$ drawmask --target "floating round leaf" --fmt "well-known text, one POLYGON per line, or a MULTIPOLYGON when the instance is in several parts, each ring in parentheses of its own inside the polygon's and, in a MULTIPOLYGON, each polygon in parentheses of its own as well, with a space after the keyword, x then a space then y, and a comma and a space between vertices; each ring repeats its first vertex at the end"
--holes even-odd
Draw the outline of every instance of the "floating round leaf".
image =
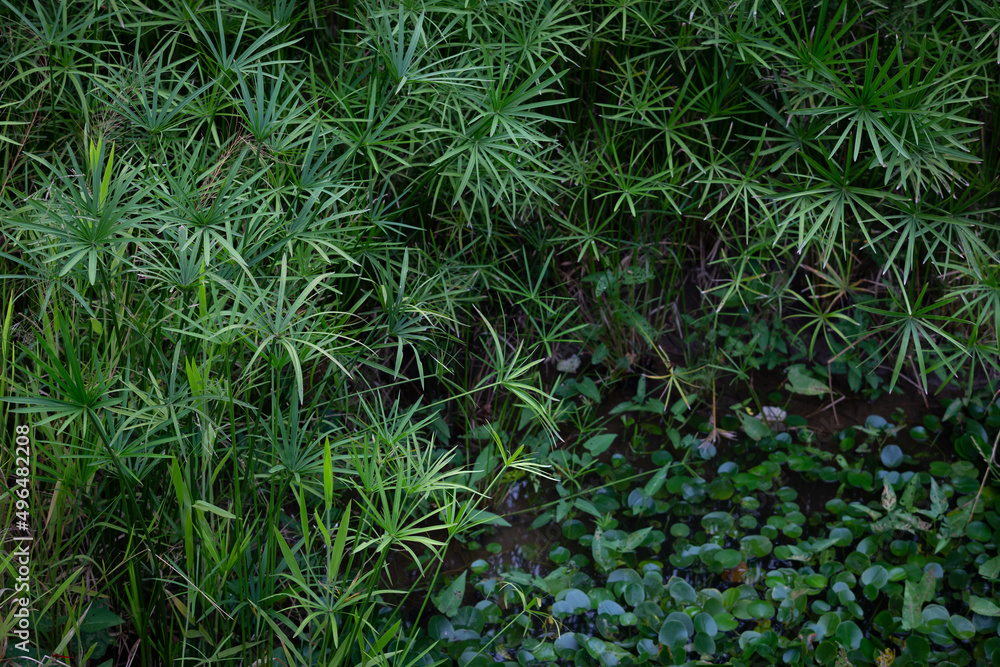
POLYGON ((636 583, 625 584, 623 597, 626 603, 633 607, 643 602, 646 597, 646 590, 642 584, 636 583))
POLYGON ((821 466, 817 472, 820 478, 824 482, 831 483, 838 482, 840 478, 840 472, 838 469, 831 466, 821 466))
POLYGON ((969 619, 956 615, 952 615, 948 622, 948 629, 952 635, 961 640, 966 641, 970 639, 975 635, 976 631, 975 625, 969 619))
POLYGON ((749 472, 740 472, 733 476, 733 482, 736 487, 745 491, 752 491, 760 488, 762 481, 761 477, 758 476, 749 472))
POLYGON ((434 639, 449 642, 455 638, 455 631, 452 623, 445 617, 440 615, 436 615, 430 619, 428 626, 428 634, 434 639))
POLYGON ((744 649, 757 643, 762 636, 761 633, 750 630, 745 632, 741 633, 739 640, 739 646, 744 649))
POLYGON ((668 559, 670 563, 679 569, 684 569, 689 567, 697 560, 697 556, 689 551, 686 551, 681 554, 671 554, 668 559))
POLYGON ((966 527, 966 535, 970 538, 984 543, 989 541, 992 537, 992 532, 987 524, 981 521, 971 521, 966 527))
POLYGON ((847 471, 847 481, 850 485, 870 491, 872 490, 873 478, 872 474, 866 471, 862 471, 855 469, 851 469, 847 471))
POLYGON ((596 609, 601 602, 615 599, 614 593, 608 589, 603 587, 592 587, 586 592, 591 604, 591 608, 596 609))
POLYGON ((794 471, 801 472, 809 471, 814 469, 817 463, 810 457, 802 455, 793 455, 789 457, 788 464, 789 468, 794 471))
POLYGON ((670 532, 672 536, 681 538, 686 537, 690 534, 691 530, 687 524, 676 523, 670 526, 670 532))
POLYGON ((678 578, 673 578, 668 585, 668 589, 671 596, 679 603, 694 603, 696 599, 696 591, 691 585, 682 579, 678 578))
POLYGON ((857 624, 852 621, 847 621, 839 624, 836 630, 835 636, 843 642, 848 647, 853 650, 860 648, 862 639, 864 638, 864 634, 857 624))
POLYGON ((970 585, 971 578, 968 572, 960 568, 948 571, 948 585, 957 590, 964 590, 970 585))
POLYGON ((798 496, 798 493, 793 488, 785 486, 780 488, 775 492, 779 500, 783 502, 787 502, 795 500, 798 496))
POLYGON ((560 565, 567 562, 570 558, 572 554, 571 554, 570 550, 562 546, 555 546, 549 553, 549 557, 554 564, 560 565))
POLYGON ((911 635, 907 640, 902 654, 909 656, 918 664, 926 664, 930 653, 930 647, 927 641, 921 637, 916 635, 911 635))
POLYGON ((575 613, 582 611, 589 611, 592 607, 590 599, 581 589, 570 588, 559 592, 556 597, 558 601, 566 602, 575 613))
POLYGON ((641 658, 649 659, 658 655, 659 651, 659 647, 652 639, 644 638, 639 640, 636 646, 638 653, 641 658))
POLYGON ((666 620, 661 627, 658 634, 659 643, 669 646, 686 643, 689 636, 688 630, 684 623, 678 620, 666 620))
POLYGON ((896 468, 903 462, 904 456, 902 450, 896 444, 891 444, 883 447, 880 456, 882 463, 888 468, 896 468))
POLYGON ((944 606, 936 604, 928 604, 921 611, 921 619, 924 625, 928 626, 945 625, 951 616, 948 611, 944 606))
POLYGON ((768 602, 764 600, 755 600, 750 603, 748 607, 748 611, 753 618, 762 619, 768 619, 774 616, 775 610, 773 606, 768 602))
POLYGON ((741 538, 741 548, 749 557, 762 558, 769 556, 773 548, 773 544, 771 540, 762 535, 749 535, 741 538))
POLYGON ((853 534, 850 529, 838 526, 831 529, 829 537, 834 540, 834 545, 838 547, 846 547, 851 545, 854 539, 853 534))
POLYGON ((704 655, 710 655, 716 653, 716 644, 713 638, 707 634, 699 632, 695 634, 693 642, 693 649, 698 653, 704 655))
POLYGON ((734 630, 738 627, 738 622, 732 614, 728 612, 720 612, 712 615, 720 632, 728 632, 734 630))
POLYGON ((615 667, 619 664, 619 660, 617 656, 610 651, 604 651, 599 658, 599 662, 602 667, 615 667))
POLYGON ((860 580, 863 586, 873 585, 879 590, 888 583, 889 579, 888 571, 881 565, 876 564, 869 567, 861 575, 860 580))
POLYGON ((455 628, 466 628, 478 633, 482 632, 485 626, 486 620, 485 614, 479 609, 469 606, 465 606, 460 608, 452 621, 455 628))
POLYGON ((780 530, 786 526, 788 522, 784 517, 780 516, 772 516, 767 519, 767 525, 774 527, 780 530))
POLYGON ((655 509, 655 501, 642 489, 633 489, 630 493, 627 500, 628 507, 636 514, 641 514, 655 509))
POLYGON ((630 568, 619 568, 610 573, 607 579, 607 582, 615 592, 620 594, 623 587, 628 583, 637 583, 641 582, 641 578, 637 572, 630 568))
POLYGON ((911 540, 893 540, 890 544, 890 551, 894 556, 903 557, 910 553, 916 553, 917 544, 911 540))
POLYGON ((558 657, 555 652, 553 644, 549 642, 537 642, 530 649, 534 655, 537 662, 544 663, 551 663, 556 661, 558 657))
POLYGON ((796 510, 788 513, 785 517, 786 521, 793 524, 802 525, 806 523, 806 516, 801 512, 796 510))
POLYGON ((612 600, 604 600, 599 603, 597 608, 598 614, 606 614, 615 617, 617 617, 625 613, 625 609, 618 603, 612 600))
POLYGON ((841 620, 839 615, 834 612, 826 612, 821 615, 819 620, 816 625, 816 630, 821 639, 833 636, 841 620))
POLYGON ((652 463, 656 466, 662 466, 667 464, 673 462, 674 458, 668 450, 656 450, 651 457, 652 463))
POLYGON ((900 483, 902 476, 896 471, 891 471, 879 470, 876 474, 876 480, 886 480, 890 485, 895 487, 900 483))
POLYGON ((574 635, 570 633, 563 633, 554 641, 553 645, 557 656, 563 659, 568 660, 572 659, 576 652, 581 649, 574 635))
POLYGON ((713 559, 716 565, 720 566, 724 569, 734 568, 743 561, 743 555, 738 551, 731 549, 723 549, 713 553, 713 559))
POLYGON ((571 519, 564 522, 562 527, 562 531, 566 539, 577 540, 588 532, 582 521, 575 519, 571 519))
POLYGON ((489 667, 495 663, 491 657, 483 653, 468 649, 458 659, 458 663, 459 667, 489 667))
POLYGON ((857 551, 866 556, 870 556, 875 553, 879 545, 879 540, 873 536, 868 536, 860 541, 857 546, 857 551))
POLYGON ((695 627, 692 619, 688 614, 678 611, 676 612, 672 612, 666 616, 666 620, 677 620, 684 624, 687 629, 689 635, 693 635, 695 632, 695 627))
POLYGON ((648 600, 635 607, 634 612, 642 625, 652 628, 657 628, 662 622, 665 617, 663 610, 654 602, 648 600))
POLYGON ((607 651, 607 646, 605 642, 595 637, 591 637, 586 640, 585 647, 586 651, 591 655, 591 657, 599 659, 601 655, 607 651))
POLYGON ((738 465, 732 461, 728 461, 721 464, 718 469, 718 474, 723 475, 730 475, 738 473, 738 465))
POLYGON ((718 477, 709 484, 708 489, 709 497, 715 500, 727 500, 733 496, 734 492, 734 485, 728 478, 722 477, 718 477))
POLYGON ((873 414, 866 419, 866 428, 878 430, 889 428, 889 423, 881 416, 873 414))
POLYGON ((694 627, 697 632, 713 637, 719 633, 718 625, 715 620, 710 614, 702 612, 696 615, 693 620, 694 627))

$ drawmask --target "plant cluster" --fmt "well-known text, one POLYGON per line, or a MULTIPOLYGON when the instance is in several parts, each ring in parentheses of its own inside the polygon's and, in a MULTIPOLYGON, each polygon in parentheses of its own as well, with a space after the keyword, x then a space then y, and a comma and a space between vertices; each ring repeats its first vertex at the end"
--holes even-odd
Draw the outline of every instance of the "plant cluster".
MULTIPOLYGON (((995 486, 984 492, 981 463, 996 477, 990 449, 1000 431, 1000 401, 982 394, 971 401, 950 401, 942 419, 931 415, 908 431, 874 414, 863 425, 838 432, 834 451, 816 447, 814 435, 803 418, 788 414, 782 420, 745 429, 731 413, 722 420, 725 426, 743 431, 720 465, 699 446, 704 440, 695 433, 670 435, 671 446, 648 448, 644 430, 634 428, 631 445, 594 464, 586 489, 572 491, 568 473, 559 475, 558 499, 542 505, 531 527, 549 537, 545 543, 521 547, 530 564, 514 568, 478 559, 435 600, 438 610, 418 644, 431 650, 425 661, 454 659, 461 667, 507 664, 637 665, 641 664, 820 665, 983 665, 1000 660, 1000 611, 994 590, 1000 578, 1000 517, 997 513, 995 486), (907 455, 899 445, 907 435, 925 445, 907 455), (938 449, 953 446, 959 455, 950 462, 941 459, 938 449)), ((595 436, 577 446, 589 449, 595 436)))

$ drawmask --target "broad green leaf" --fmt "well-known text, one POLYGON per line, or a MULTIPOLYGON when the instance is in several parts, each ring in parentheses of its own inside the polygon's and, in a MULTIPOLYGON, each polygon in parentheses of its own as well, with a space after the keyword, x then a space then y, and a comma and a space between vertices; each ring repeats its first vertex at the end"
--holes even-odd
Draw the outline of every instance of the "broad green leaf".
POLYGON ((1000 556, 996 556, 980 564, 978 570, 980 575, 987 579, 996 580, 1000 574, 1000 556))
POLYGON ((440 612, 449 618, 453 617, 461 606, 465 592, 467 571, 464 571, 448 586, 432 599, 440 612))
POLYGON ((934 570, 929 568, 923 575, 919 582, 907 581, 905 585, 902 613, 902 626, 904 630, 911 630, 921 625, 922 621, 921 613, 923 605, 933 597, 936 581, 934 570))
POLYGON ((818 396, 830 393, 827 384, 813 377, 807 372, 802 364, 797 364, 790 367, 787 373, 789 390, 795 393, 805 395, 818 396))
POLYGON ((753 417, 738 409, 736 413, 740 421, 741 426, 746 434, 755 441, 759 441, 765 437, 771 435, 771 429, 764 420, 753 417))
POLYGON ((596 457, 603 453, 609 448, 618 435, 614 433, 607 433, 593 436, 584 443, 584 447, 590 451, 591 455, 596 457))
POLYGON ((1000 617, 1000 608, 995 601, 989 599, 976 596, 970 596, 969 607, 973 612, 984 616, 995 617, 1000 617))

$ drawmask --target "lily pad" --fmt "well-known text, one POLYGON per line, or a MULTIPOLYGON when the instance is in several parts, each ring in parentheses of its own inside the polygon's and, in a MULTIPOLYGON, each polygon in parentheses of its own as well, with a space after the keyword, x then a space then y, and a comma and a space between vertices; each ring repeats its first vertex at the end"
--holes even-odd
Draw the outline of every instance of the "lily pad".
POLYGON ((455 638, 455 630, 452 623, 446 618, 439 615, 432 617, 428 624, 428 634, 434 639, 447 642, 455 638))
POLYGON ((553 643, 554 648, 557 656, 563 659, 568 660, 572 659, 575 654, 581 648, 575 637, 572 633, 563 633, 553 643))
POLYGON ((671 596, 679 603, 694 603, 696 599, 696 591, 689 583, 679 578, 673 578, 668 585, 668 589, 671 596))
POLYGON ((856 650, 860 648, 864 635, 862 631, 857 624, 852 621, 846 621, 838 625, 835 635, 839 639, 852 650, 856 650))
POLYGON ((757 600, 750 603, 747 610, 753 618, 762 619, 768 619, 774 616, 775 612, 774 606, 764 600, 757 600))
POLYGON ((719 628, 717 623, 713 617, 709 614, 703 612, 696 615, 693 620, 694 626, 697 632, 713 637, 719 634, 719 628))
POLYGON ((615 617, 617 617, 625 613, 625 609, 618 603, 612 600, 605 600, 600 602, 597 609, 598 614, 606 614, 615 617))
POLYGON ((572 554, 566 547, 560 546, 555 546, 549 553, 549 557, 552 562, 558 565, 560 565, 568 561, 572 554))
POLYGON ((689 636, 687 627, 680 620, 666 620, 661 627, 658 634, 659 643, 669 646, 685 643, 689 636))
POLYGON ((968 619, 957 615, 953 615, 949 618, 948 625, 948 631, 955 637, 965 642, 975 636, 976 630, 975 625, 968 619))
POLYGON ((882 463, 888 468, 896 468, 903 462, 904 456, 902 450, 896 444, 891 444, 883 447, 880 456, 882 463))

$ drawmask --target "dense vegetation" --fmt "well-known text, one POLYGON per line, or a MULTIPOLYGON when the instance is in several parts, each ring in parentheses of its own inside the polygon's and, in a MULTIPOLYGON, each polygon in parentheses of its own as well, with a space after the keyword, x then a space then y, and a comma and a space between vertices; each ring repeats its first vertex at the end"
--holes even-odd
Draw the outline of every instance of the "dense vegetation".
MULTIPOLYGON (((399 4, 280 0, 2 1, 0 103, 3 311, 3 473, 14 478, 14 426, 31 426, 32 649, 22 662, 57 654, 73 664, 397 664, 520 662, 710 664, 959 664, 1000 662, 995 451, 1000 418, 995 390, 1000 324, 1000 115, 1000 8, 991 0, 891 1, 432 0, 399 4), (816 426, 777 408, 789 395, 869 398, 902 389, 920 395, 947 392, 945 411, 906 425, 878 417, 818 440, 816 426), (506 493, 531 490, 539 501, 532 519, 546 569, 500 571, 482 559, 457 577, 443 575, 444 556, 488 540, 506 493), (798 507, 792 481, 834 488, 819 508, 798 507), (763 390, 767 370, 788 380, 763 390)), ((3 558, 5 609, 17 568, 9 555, 3 558)), ((10 489, 0 499, 9 526, 19 508, 10 489)))

